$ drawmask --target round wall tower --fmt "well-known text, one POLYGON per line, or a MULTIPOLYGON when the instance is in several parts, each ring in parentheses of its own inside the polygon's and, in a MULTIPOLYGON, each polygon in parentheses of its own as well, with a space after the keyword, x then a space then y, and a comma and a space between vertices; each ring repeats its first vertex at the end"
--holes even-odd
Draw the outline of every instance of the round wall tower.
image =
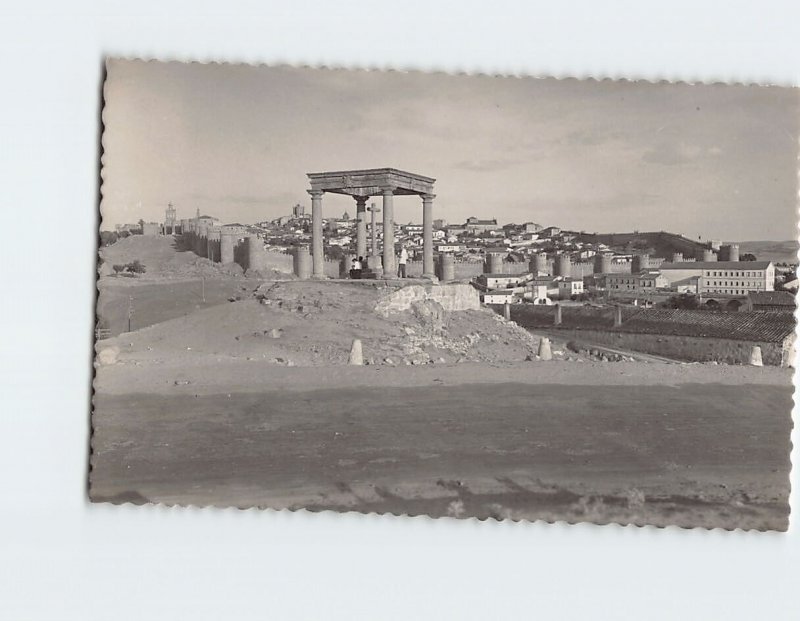
POLYGON ((565 254, 561 254, 556 256, 554 267, 554 276, 571 277, 571 260, 569 255, 565 254))

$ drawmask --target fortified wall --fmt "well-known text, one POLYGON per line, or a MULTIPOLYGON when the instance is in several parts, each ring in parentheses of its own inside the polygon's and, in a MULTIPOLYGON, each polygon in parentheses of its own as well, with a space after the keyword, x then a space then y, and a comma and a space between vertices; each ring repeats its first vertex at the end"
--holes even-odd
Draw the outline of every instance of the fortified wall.
POLYGON ((244 271, 265 271, 269 266, 274 267, 276 262, 286 264, 278 266, 284 271, 291 272, 292 259, 291 255, 280 255, 276 253, 269 253, 258 236, 254 234, 250 234, 243 237, 238 234, 228 232, 223 228, 189 225, 183 235, 185 243, 193 252, 199 256, 221 264, 230 264, 234 263, 240 265, 244 271))

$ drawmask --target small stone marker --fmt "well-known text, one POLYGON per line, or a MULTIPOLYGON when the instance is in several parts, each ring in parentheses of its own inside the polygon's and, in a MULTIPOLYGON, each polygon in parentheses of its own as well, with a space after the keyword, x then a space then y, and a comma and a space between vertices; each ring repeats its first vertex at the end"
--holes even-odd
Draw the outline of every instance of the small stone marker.
POLYGON ((97 361, 99 365, 111 365, 117 363, 117 357, 120 351, 118 347, 109 347, 101 350, 97 355, 97 361))
POLYGON ((552 355, 550 342, 548 338, 542 337, 539 344, 538 355, 540 360, 548 361, 552 359, 552 355))
POLYGON ((363 366, 363 359, 362 344, 360 339, 354 339, 351 347, 351 351, 349 357, 349 365, 363 366))
POLYGON ((763 366, 761 349, 760 346, 753 346, 751 352, 749 365, 753 366, 757 366, 759 367, 763 366))

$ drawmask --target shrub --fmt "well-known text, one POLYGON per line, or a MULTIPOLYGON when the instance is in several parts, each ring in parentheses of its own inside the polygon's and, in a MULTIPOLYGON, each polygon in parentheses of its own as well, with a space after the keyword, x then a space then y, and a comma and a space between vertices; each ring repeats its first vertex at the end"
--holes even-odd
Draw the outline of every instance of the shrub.
POLYGON ((132 273, 137 274, 145 273, 146 269, 144 265, 137 259, 130 263, 125 266, 128 271, 132 273))

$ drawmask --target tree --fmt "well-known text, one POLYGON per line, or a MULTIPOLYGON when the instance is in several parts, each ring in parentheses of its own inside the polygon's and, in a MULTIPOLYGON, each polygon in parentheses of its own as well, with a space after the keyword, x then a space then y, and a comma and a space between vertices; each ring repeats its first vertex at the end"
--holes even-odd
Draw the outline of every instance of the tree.
POLYGON ((740 261, 756 261, 757 259, 755 255, 751 253, 746 253, 741 255, 740 256, 740 261))
POLYGON ((333 245, 335 246, 327 246, 325 249, 325 255, 330 259, 335 260, 339 260, 345 255, 345 251, 342 247, 333 245))
POLYGON ((130 263, 124 266, 128 271, 132 273, 137 274, 145 273, 146 269, 144 265, 137 259, 130 263))
POLYGON ((115 264, 114 266, 113 264, 113 269, 116 274, 118 274, 124 271, 126 267, 127 266, 120 264, 115 264))
POLYGON ((695 295, 687 293, 673 296, 667 301, 668 308, 693 310, 697 309, 699 305, 699 301, 695 295))
POLYGON ((100 231, 100 240, 101 246, 108 246, 114 243, 118 240, 119 236, 116 232, 106 231, 100 231))

